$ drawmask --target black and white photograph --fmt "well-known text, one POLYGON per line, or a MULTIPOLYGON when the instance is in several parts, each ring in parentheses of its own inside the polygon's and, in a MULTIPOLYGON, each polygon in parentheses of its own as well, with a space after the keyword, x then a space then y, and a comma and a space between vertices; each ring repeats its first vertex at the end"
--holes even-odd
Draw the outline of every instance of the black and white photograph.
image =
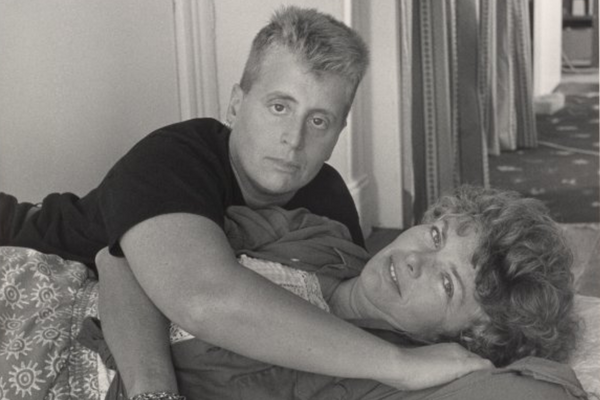
POLYGON ((0 0, 0 400, 600 400, 600 173, 598 0, 0 0))

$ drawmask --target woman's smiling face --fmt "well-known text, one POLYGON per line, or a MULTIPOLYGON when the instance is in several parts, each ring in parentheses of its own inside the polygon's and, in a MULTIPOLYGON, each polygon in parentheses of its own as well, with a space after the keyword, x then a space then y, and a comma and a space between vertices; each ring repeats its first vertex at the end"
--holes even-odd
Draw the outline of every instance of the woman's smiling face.
POLYGON ((479 242, 479 236, 474 228, 470 227, 461 232, 459 220, 450 217, 428 224, 418 225, 405 231, 393 242, 374 256, 366 265, 357 283, 358 308, 364 318, 383 319, 395 328, 411 333, 425 339, 432 339, 443 333, 454 333, 470 325, 475 318, 482 316, 482 312, 474 297, 476 269, 472 262, 472 256, 479 242))

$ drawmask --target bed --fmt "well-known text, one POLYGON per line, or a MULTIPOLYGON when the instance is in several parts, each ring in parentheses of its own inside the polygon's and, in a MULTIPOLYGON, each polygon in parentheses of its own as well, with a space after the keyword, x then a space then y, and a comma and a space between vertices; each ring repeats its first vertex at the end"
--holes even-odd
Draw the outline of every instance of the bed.
MULTIPOLYGON (((93 273, 82 264, 28 249, 15 247, 0 247, 0 399, 37 399, 50 398, 103 399, 114 375, 113 371, 105 367, 98 354, 82 345, 77 339, 84 321, 89 317, 98 317, 97 304, 97 280, 93 273)), ((569 363, 591 399, 600 399, 600 297, 577 294, 576 299, 576 309, 582 320, 581 340, 569 363)), ((175 334, 172 340, 178 340, 175 334)))

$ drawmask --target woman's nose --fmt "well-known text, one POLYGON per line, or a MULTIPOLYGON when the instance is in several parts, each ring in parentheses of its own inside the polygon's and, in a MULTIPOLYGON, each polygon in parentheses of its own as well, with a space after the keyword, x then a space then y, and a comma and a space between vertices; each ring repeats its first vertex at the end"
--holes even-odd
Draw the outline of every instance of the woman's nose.
POLYGON ((425 260, 422 258, 425 256, 415 253, 411 253, 406 260, 406 265, 408 272, 409 276, 415 279, 420 277, 425 260))

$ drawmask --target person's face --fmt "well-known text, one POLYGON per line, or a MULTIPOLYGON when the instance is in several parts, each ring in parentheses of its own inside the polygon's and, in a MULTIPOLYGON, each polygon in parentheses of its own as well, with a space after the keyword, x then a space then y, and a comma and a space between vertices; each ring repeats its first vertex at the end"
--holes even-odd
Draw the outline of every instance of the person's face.
POLYGON ((457 232, 458 222, 456 218, 448 218, 429 224, 418 225, 405 231, 393 242, 374 256, 366 265, 358 281, 358 286, 362 303, 368 314, 378 319, 382 319, 394 327, 424 339, 433 339, 441 333, 449 334, 470 326, 475 317, 481 316, 482 312, 474 297, 476 272, 471 260, 478 243, 478 236, 473 228, 468 228, 461 236, 457 232))
POLYGON ((251 206, 283 204, 289 200, 296 191, 311 181, 331 155, 340 133, 346 123, 345 119, 352 101, 354 87, 340 76, 328 74, 319 77, 312 73, 286 49, 274 48, 269 51, 263 62, 260 74, 246 94, 237 84, 233 90, 228 115, 232 128, 229 146, 232 164, 247 203, 251 206))

